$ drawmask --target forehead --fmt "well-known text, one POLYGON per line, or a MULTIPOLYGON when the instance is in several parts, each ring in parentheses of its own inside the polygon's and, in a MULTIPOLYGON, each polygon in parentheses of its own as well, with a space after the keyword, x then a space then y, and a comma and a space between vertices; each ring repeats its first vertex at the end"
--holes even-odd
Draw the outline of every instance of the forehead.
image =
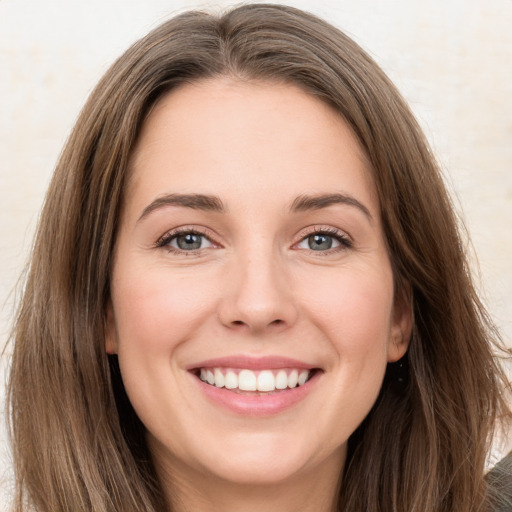
POLYGON ((304 193, 321 193, 334 188, 353 187, 369 201, 377 202, 370 166, 365 153, 349 126, 333 108, 297 87, 289 84, 262 82, 249 82, 228 78, 215 78, 181 86, 160 99, 146 120, 131 158, 130 175, 125 197, 128 201, 135 196, 148 196, 168 192, 245 193, 259 194, 264 199, 277 189, 281 190, 283 199, 304 193))

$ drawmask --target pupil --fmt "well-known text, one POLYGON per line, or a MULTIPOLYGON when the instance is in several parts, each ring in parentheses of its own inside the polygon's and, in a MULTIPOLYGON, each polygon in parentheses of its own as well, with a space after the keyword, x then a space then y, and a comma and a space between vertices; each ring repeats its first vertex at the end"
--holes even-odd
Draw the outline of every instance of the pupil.
POLYGON ((310 236, 308 240, 310 248, 313 250, 326 250, 332 248, 332 237, 326 235, 318 234, 310 236))
POLYGON ((180 249, 186 250, 190 250, 199 249, 201 246, 201 235, 194 234, 192 233, 188 233, 177 238, 177 244, 180 249))

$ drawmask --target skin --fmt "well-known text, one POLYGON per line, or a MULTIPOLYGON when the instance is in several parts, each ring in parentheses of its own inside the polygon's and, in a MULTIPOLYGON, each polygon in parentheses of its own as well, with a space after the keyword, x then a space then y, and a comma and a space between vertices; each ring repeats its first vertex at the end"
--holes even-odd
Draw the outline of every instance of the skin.
POLYGON ((161 479, 176 510, 213 511, 334 511, 339 476, 345 461, 347 439, 366 416, 378 396, 387 362, 399 359, 406 351, 412 325, 409 306, 395 298, 391 266, 380 220, 379 203, 365 154, 347 124, 328 106, 291 85, 239 81, 227 77, 185 85, 163 97, 147 119, 133 155, 115 253, 105 350, 118 354, 123 380, 130 400, 147 429, 147 439, 161 479), (199 361, 236 354, 252 356, 288 356, 320 368, 313 386, 303 400, 282 412, 265 416, 236 414, 209 400, 188 368, 199 361), (218 197, 226 209, 222 212, 154 201, 166 194, 206 194, 218 197), (342 194, 352 201, 294 210, 297 197, 342 194), (180 250, 172 231, 177 228, 199 231, 202 248, 192 251, 180 250), (331 249, 313 250, 308 236, 325 230, 331 249))

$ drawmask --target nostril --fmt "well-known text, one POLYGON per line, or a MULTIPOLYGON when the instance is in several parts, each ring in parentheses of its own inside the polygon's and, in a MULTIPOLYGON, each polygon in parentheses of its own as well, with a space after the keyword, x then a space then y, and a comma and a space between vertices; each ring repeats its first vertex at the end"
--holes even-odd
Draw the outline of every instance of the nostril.
MULTIPOLYGON (((276 319, 267 324, 269 326, 280 326, 285 323, 283 320, 279 319, 276 319)), ((231 322, 232 327, 233 326, 245 326, 248 324, 247 323, 241 320, 235 320, 231 322)))

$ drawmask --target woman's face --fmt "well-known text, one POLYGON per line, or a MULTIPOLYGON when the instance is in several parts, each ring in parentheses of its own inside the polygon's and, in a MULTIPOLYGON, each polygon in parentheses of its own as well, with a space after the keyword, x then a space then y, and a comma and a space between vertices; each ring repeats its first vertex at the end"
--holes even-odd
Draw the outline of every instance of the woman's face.
POLYGON ((115 252, 106 344, 107 351, 118 354, 123 381, 132 405, 147 429, 148 442, 159 468, 185 477, 245 483, 280 482, 313 474, 336 477, 344 462, 347 440, 370 410, 380 390, 387 362, 400 358, 406 349, 410 326, 409 307, 394 302, 393 278, 380 219, 378 200, 365 155, 346 123, 328 106, 291 85, 242 82, 224 78, 183 86, 161 99, 147 120, 133 156, 115 252))

